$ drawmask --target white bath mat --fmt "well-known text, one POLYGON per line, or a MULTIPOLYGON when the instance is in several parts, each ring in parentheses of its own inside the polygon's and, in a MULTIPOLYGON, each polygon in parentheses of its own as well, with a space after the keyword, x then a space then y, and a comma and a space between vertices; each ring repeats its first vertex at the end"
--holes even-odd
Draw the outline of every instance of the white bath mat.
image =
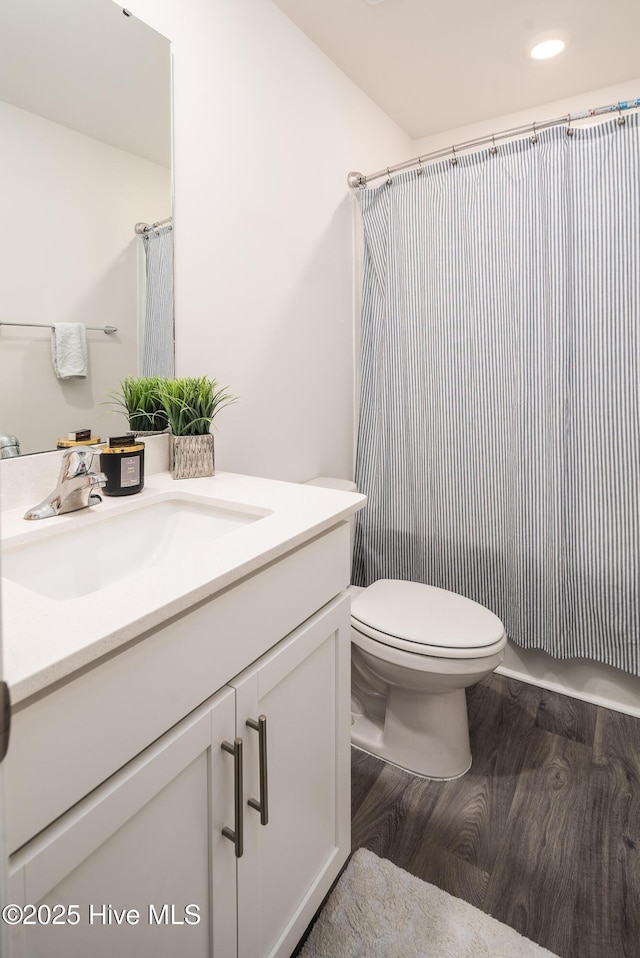
POLYGON ((358 849, 319 916, 300 954, 300 958, 558 958, 548 951, 474 907, 413 876, 367 850, 358 849))

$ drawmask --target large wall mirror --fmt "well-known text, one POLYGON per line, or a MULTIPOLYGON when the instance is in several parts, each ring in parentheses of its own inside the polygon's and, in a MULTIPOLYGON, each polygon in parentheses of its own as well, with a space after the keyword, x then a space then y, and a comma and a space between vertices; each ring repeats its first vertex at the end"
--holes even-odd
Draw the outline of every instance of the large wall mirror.
MULTIPOLYGON (((145 331, 153 292, 147 284, 147 242, 134 232, 136 224, 169 222, 146 236, 159 236, 172 229, 171 142, 171 62, 169 41, 109 0, 19 0, 0 4, 0 188, 2 215, 0 222, 0 259, 3 279, 0 288, 0 434, 16 435, 23 454, 55 448, 58 438, 85 427, 103 439, 122 430, 127 422, 108 405, 109 395, 125 376, 142 374, 145 331), (86 326, 86 378, 58 379, 52 360, 51 340, 53 323, 78 323, 86 326), (103 327, 116 327, 118 332, 104 333, 103 327)), ((172 256, 163 255, 160 285, 172 300, 172 256)))

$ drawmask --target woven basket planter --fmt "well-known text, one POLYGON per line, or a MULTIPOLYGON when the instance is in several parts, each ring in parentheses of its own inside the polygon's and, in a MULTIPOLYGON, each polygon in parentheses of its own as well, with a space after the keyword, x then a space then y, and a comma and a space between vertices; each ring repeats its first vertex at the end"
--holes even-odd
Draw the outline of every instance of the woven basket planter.
POLYGON ((169 442, 169 467, 172 478, 177 479, 213 476, 215 472, 214 449, 214 438, 213 434, 190 436, 176 436, 170 433, 169 442))

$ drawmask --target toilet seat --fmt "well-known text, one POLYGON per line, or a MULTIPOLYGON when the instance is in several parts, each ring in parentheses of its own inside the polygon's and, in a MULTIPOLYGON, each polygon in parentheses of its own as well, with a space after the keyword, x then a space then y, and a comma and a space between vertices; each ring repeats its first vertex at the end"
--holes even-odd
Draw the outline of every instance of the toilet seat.
POLYGON ((352 605, 352 638, 357 646, 359 633, 390 648, 400 649, 414 654, 444 658, 471 658, 488 657, 503 649, 506 643, 506 637, 502 623, 490 610, 468 598, 449 591, 420 583, 401 580, 381 579, 359 593, 352 605))

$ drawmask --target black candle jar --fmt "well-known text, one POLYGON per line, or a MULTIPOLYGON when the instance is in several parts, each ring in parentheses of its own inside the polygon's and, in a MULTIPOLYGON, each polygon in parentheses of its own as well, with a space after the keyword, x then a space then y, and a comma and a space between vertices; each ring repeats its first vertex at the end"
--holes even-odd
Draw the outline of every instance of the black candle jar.
POLYGON ((144 485, 144 443, 140 442, 133 436, 110 437, 108 445, 102 449, 100 456, 100 468, 108 480, 103 490, 106 495, 113 496, 131 495, 140 492, 144 485))

